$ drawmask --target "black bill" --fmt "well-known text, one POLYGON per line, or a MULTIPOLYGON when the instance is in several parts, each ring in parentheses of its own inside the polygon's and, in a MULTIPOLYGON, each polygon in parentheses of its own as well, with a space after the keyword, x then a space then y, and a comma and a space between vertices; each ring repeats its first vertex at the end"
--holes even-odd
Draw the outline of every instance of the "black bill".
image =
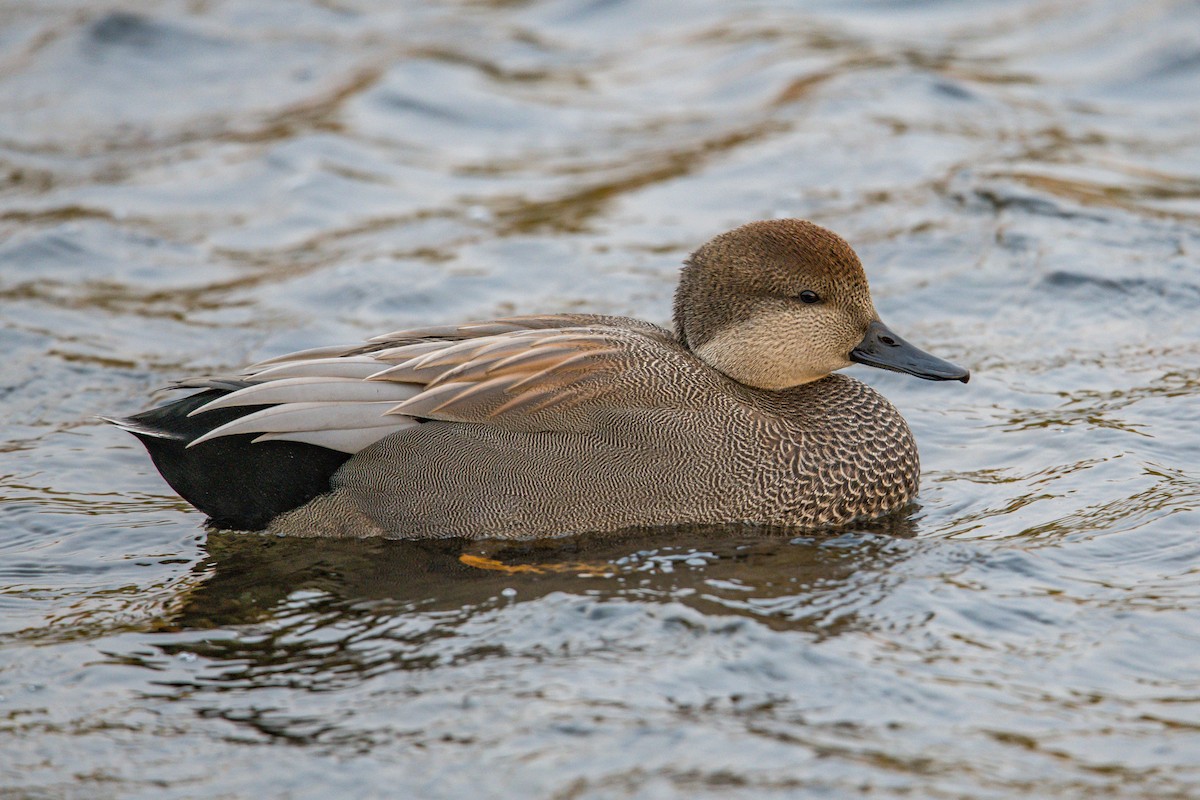
POLYGON ((956 380, 966 383, 971 375, 968 370, 923 351, 898 336, 879 320, 870 323, 865 337, 849 354, 850 360, 866 365, 909 374, 929 380, 956 380))

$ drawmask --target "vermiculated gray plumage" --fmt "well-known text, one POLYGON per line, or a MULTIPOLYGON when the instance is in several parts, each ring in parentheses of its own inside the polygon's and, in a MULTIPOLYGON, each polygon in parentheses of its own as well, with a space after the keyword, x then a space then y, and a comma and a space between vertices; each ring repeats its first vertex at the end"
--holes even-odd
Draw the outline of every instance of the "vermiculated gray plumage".
POLYGON ((332 477, 332 494, 276 521, 272 530, 293 535, 321 535, 325 530, 344 530, 349 512, 365 527, 410 537, 476 536, 483 537, 545 536, 672 524, 739 521, 792 526, 829 526, 880 515, 906 504, 917 491, 919 464, 915 443, 903 418, 886 399, 861 382, 840 374, 784 391, 749 390, 709 369, 677 345, 670 349, 652 340, 632 344, 593 378, 625 401, 616 409, 605 405, 606 394, 556 412, 555 430, 541 430, 538 412, 520 416, 517 425, 432 421, 388 437, 359 453, 332 477))

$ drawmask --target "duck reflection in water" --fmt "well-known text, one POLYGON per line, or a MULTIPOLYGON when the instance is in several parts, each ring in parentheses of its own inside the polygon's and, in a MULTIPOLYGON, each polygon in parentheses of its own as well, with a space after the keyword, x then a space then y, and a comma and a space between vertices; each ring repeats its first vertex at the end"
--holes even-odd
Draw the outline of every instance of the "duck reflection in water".
MULTIPOLYGON (((468 612, 491 608, 508 596, 522 603, 555 593, 654 602, 682 602, 704 613, 745 614, 774 627, 829 630, 815 609, 829 607, 821 598, 840 597, 850 583, 869 595, 868 585, 883 585, 878 574, 905 558, 917 525, 910 514, 897 514, 869 525, 837 534, 797 535, 796 531, 728 526, 682 526, 618 532, 606 537, 585 536, 510 542, 475 542, 463 539, 419 540, 328 540, 210 531, 206 547, 209 556, 195 568, 201 580, 185 594, 166 626, 178 629, 207 629, 264 621, 285 613, 288 599, 302 594, 330 613, 347 618, 389 616, 417 610, 468 612)), ((838 626, 853 625, 853 614, 839 618, 838 626)))

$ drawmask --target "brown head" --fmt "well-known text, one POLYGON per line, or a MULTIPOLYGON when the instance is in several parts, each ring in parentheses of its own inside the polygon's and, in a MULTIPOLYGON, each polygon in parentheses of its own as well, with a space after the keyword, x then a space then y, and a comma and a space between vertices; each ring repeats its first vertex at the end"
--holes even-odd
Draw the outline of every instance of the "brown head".
POLYGON ((744 384, 765 389, 782 389, 817 380, 854 362, 905 372, 933 380, 967 380, 969 372, 918 350, 887 329, 876 314, 861 263, 849 244, 832 232, 805 220, 788 219, 753 222, 716 237, 693 253, 683 267, 673 312, 677 336, 688 349, 719 371, 744 384))

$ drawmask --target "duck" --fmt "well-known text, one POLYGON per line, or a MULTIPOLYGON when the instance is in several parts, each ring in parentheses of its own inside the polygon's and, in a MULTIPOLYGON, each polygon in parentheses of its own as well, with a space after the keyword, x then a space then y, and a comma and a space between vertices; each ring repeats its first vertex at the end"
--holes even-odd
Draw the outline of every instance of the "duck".
POLYGON ((935 381, 969 381, 970 371, 919 349, 886 327, 876 312, 861 261, 844 238, 801 218, 747 223, 708 241, 683 262, 673 306, 673 330, 633 318, 577 313, 520 316, 394 331, 355 345, 317 348, 278 356, 231 374, 188 378, 173 385, 194 393, 127 418, 102 418, 139 438, 165 481, 218 529, 261 530, 287 536, 502 539, 559 537, 683 525, 742 524, 775 528, 834 529, 900 513, 918 492, 920 461, 913 434, 898 410, 874 388, 838 371, 855 363, 935 381))

